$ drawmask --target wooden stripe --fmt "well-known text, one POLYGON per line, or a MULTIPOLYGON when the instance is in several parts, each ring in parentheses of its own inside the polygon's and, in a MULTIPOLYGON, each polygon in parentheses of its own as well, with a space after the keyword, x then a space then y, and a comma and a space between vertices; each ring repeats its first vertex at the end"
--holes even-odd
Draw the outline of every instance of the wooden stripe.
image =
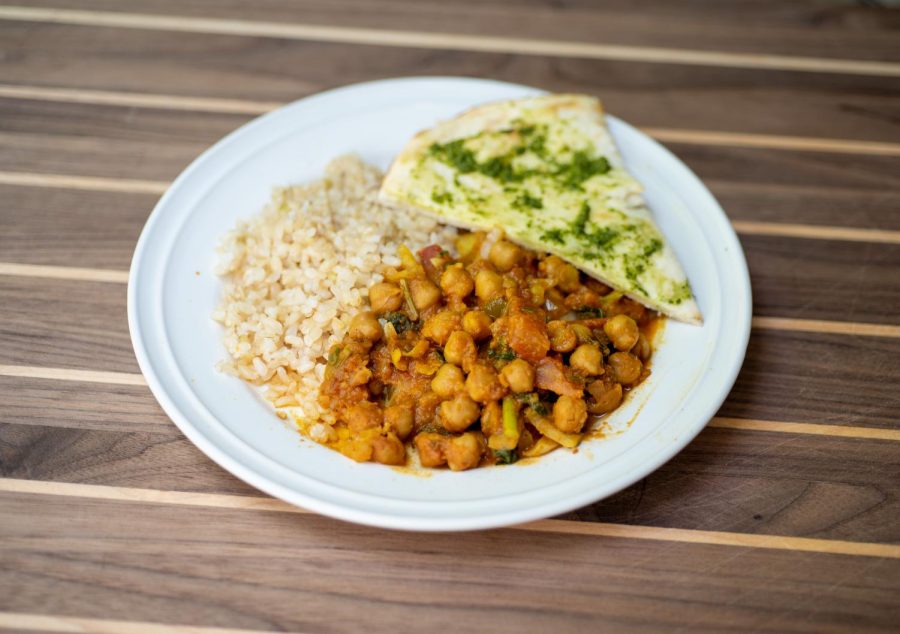
POLYGON ((747 235, 758 235, 828 240, 836 240, 896 244, 900 244, 900 231, 876 229, 865 229, 846 227, 749 221, 733 221, 732 224, 737 232, 747 235))
POLYGON ((0 275, 7 275, 88 281, 127 283, 128 279, 128 272, 111 270, 86 268, 34 265, 0 262, 0 275))
POLYGON ((599 59, 652 63, 679 64, 720 67, 884 76, 900 76, 900 64, 891 62, 697 50, 534 39, 328 26, 320 25, 161 15, 11 6, 0 7, 0 19, 106 27, 258 37, 416 48, 599 59))
MULTIPOLYGON (((571 534, 600 537, 607 537, 770 549, 775 549, 875 557, 900 558, 900 546, 887 544, 712 531, 549 519, 510 527, 517 530, 571 534)), ((125 487, 0 478, 0 492, 77 497, 137 503, 167 504, 185 506, 296 513, 306 514, 310 512, 272 498, 264 497, 154 490, 125 487)))
POLYGON ((174 95, 76 89, 0 84, 0 97, 70 103, 150 108, 217 113, 259 115, 280 107, 283 103, 217 98, 190 97, 174 95))
MULTIPOLYGON (((130 107, 140 107, 175 110, 235 114, 260 115, 280 107, 284 103, 236 99, 192 97, 175 95, 77 89, 0 84, 0 98, 9 98, 130 107)), ((643 128, 644 132, 660 141, 687 144, 762 148, 773 149, 900 156, 900 143, 873 142, 844 139, 800 137, 792 136, 738 133, 683 129, 661 128, 643 128)))
POLYGON ((67 616, 33 614, 10 612, 0 612, 0 629, 85 634, 266 634, 270 631, 227 628, 175 625, 135 621, 126 621, 106 619, 97 619, 67 616))
POLYGON ((132 179, 91 177, 84 176, 0 171, 0 184, 21 186, 59 188, 83 190, 135 193, 160 194, 164 193, 169 186, 167 182, 132 179))
POLYGON ((827 138, 820 138, 774 135, 659 128, 645 128, 644 132, 664 142, 744 147, 823 152, 885 155, 890 156, 900 156, 900 144, 827 138))
POLYGON ((900 441, 900 429, 891 429, 838 425, 831 425, 778 421, 774 421, 720 417, 715 417, 708 423, 708 427, 753 431, 802 434, 896 441, 900 441))
POLYGON ((800 319, 773 317, 753 317, 752 326, 758 329, 770 329, 860 336, 889 337, 893 338, 900 337, 900 326, 887 324, 871 324, 867 323, 800 319))
POLYGON ((65 368, 57 368, 11 365, 0 365, 0 376, 31 378, 68 381, 90 382, 95 383, 145 386, 146 382, 142 374, 100 371, 81 370, 65 368))

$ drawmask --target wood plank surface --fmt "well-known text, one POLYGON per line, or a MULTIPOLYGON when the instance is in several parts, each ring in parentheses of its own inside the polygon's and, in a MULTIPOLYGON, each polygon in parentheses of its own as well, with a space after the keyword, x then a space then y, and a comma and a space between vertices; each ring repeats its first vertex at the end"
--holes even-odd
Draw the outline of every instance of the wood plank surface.
MULTIPOLYGON (((476 35, 512 35, 543 40, 551 39, 704 50, 880 60, 900 60, 892 39, 900 17, 860 3, 852 4, 822 1, 719 2, 714 0, 680 2, 677 6, 661 1, 635 3, 625 0, 597 2, 588 1, 553 3, 537 0, 462 0, 450 4, 436 0, 404 0, 374 3, 358 0, 257 0, 251 8, 238 0, 193 0, 189 3, 172 0, 146 0, 139 5, 142 13, 259 20, 392 30, 399 28, 415 31, 464 33, 476 35)), ((15 5, 129 12, 136 9, 113 0, 17 0, 15 5)))
MULTIPOLYGON (((900 351, 900 338, 867 337, 768 330, 753 334, 742 373, 721 411, 724 416, 895 428, 900 404, 900 367, 895 360, 900 351)), ((29 365, 94 370, 101 358, 104 371, 138 373, 127 328, 124 285, 34 278, 0 276, 0 364, 29 365)))
POLYGON ((397 629, 412 623, 429 630, 453 622, 457 628, 472 629, 489 620, 496 631, 546 630, 581 631, 592 624, 618 631, 658 631, 690 624, 693 631, 720 631, 723 622, 764 631, 829 632, 852 626, 859 631, 888 631, 895 615, 894 595, 898 589, 897 562, 865 558, 589 537, 503 531, 454 535, 416 535, 361 528, 318 517, 78 500, 45 503, 38 497, 4 493, 0 498, 10 518, 0 526, 0 549, 11 566, 0 573, 4 609, 26 611, 37 604, 54 614, 258 629, 357 631, 377 620, 380 628, 397 629), (37 588, 50 586, 54 592, 37 594, 37 588))
POLYGON ((134 30, 125 39, 117 29, 0 21, 0 39, 16 44, 17 63, 0 68, 0 82, 145 92, 199 96, 215 96, 270 101, 288 101, 325 88, 384 77, 419 75, 469 75, 525 83, 552 90, 601 94, 608 109, 638 126, 679 128, 896 142, 900 139, 893 98, 900 88, 900 78, 764 71, 563 58, 322 43, 224 35, 170 33, 134 30), (313 58, 316 64, 297 64, 313 58))
POLYGON ((444 630, 510 632, 890 632, 900 619, 900 309, 900 46, 900 10, 844 1, 584 0, 169 0, 15 0, 0 9, 0 328, 0 631, 147 634, 444 630), (361 527, 318 516, 267 497, 220 469, 188 441, 161 410, 139 373, 126 328, 125 282, 135 242, 151 208, 171 180, 204 149, 246 121, 287 101, 347 83, 414 74, 486 77, 601 96, 609 111, 647 130, 686 162, 721 200, 746 250, 754 291, 754 327, 743 369, 716 419, 678 455, 643 480, 616 495, 558 518, 509 529, 463 534, 408 534, 361 527))
MULTIPOLYGON (((201 151, 250 118, 250 115, 50 102, 0 98, 0 134, 8 149, 0 156, 0 167, 16 172, 32 170, 54 173, 110 177, 170 180, 201 151)), ((900 188, 895 177, 900 158, 865 155, 850 158, 840 153, 792 151, 679 143, 667 143, 711 187, 735 221, 747 220, 900 230, 900 216, 891 212, 900 202, 900 188)), ((13 201, 13 209, 26 202, 13 201)))
MULTIPOLYGON (((709 428, 671 461, 644 480, 607 499, 564 516, 569 519, 629 525, 658 526, 683 529, 820 538, 861 542, 900 543, 900 528, 891 521, 900 507, 900 446, 894 441, 837 438, 785 433, 763 433, 709 428), (873 461, 882 466, 872 470, 873 461)), ((138 421, 148 413, 142 408, 121 404, 119 408, 131 411, 119 420, 133 421, 131 430, 96 429, 91 417, 75 412, 65 420, 42 423, 5 415, 0 418, 0 477, 145 489, 260 496, 259 492, 219 469, 173 427, 171 432, 145 431, 138 421)), ((83 386, 87 394, 105 394, 101 387, 83 386)))

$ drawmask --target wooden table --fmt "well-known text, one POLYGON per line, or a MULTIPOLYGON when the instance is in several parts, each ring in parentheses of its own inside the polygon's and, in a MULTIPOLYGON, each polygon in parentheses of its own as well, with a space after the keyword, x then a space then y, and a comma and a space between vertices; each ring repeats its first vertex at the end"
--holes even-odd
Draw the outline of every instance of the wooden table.
POLYGON ((56 632, 470 631, 499 632, 896 631, 900 624, 900 22, 900 12, 863 3, 803 2, 457 0, 143 0, 20 0, 0 14, 0 630, 56 632), (204 148, 252 117, 293 99, 344 83, 403 75, 470 75, 600 95, 611 111, 646 129, 684 159, 717 194, 739 232, 752 270, 756 318, 744 368, 721 412, 687 449, 644 481, 604 501, 562 517, 516 528, 469 534, 421 535, 370 529, 306 513, 266 497, 216 467, 173 427, 145 386, 134 358, 126 324, 125 283, 133 247, 150 209, 171 180, 204 148))

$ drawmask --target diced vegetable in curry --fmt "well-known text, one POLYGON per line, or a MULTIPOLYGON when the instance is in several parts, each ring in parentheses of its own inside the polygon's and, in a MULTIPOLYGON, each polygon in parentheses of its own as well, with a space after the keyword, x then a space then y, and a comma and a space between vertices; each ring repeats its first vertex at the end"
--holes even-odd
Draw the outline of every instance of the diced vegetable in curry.
POLYGON ((436 244, 414 253, 401 246, 401 267, 387 270, 384 280, 369 287, 369 310, 355 315, 345 340, 331 349, 318 401, 338 421, 324 443, 355 460, 403 466, 407 460, 407 445, 414 446, 422 467, 448 467, 453 471, 541 456, 559 447, 577 447, 591 420, 617 409, 628 391, 647 378, 655 313, 585 275, 558 257, 529 251, 501 238, 490 243, 483 232, 461 234, 455 243, 458 259, 436 244))

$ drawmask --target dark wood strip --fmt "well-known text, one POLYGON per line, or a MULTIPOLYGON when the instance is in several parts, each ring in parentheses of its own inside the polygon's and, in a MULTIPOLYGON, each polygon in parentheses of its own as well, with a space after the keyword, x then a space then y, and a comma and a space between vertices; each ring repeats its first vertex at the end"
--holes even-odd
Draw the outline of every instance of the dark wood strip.
MULTIPOLYGON (((782 331, 766 329, 753 334, 742 374, 720 414, 725 416, 896 428, 900 404, 900 366, 895 362, 900 350, 900 339, 782 331)), ((133 355, 125 316, 124 286, 116 284, 0 276, 0 364, 54 367, 138 373, 133 355)))
MULTIPOLYGON (((659 47, 877 60, 900 59, 893 38, 898 19, 893 12, 867 7, 861 3, 793 2, 788 5, 776 1, 727 3, 706 0, 680 3, 677 7, 663 1, 645 2, 638 6, 626 1, 551 3, 529 0, 511 2, 506 0, 445 2, 405 0, 373 3, 359 0, 328 2, 321 0, 261 0, 250 6, 238 0, 194 0, 185 3, 174 0, 152 0, 139 5, 143 13, 329 25, 351 27, 457 33, 659 47)), ((88 10, 134 12, 138 9, 112 0, 18 0, 17 5, 88 10)))
POLYGON ((85 267, 125 271, 129 268, 132 254, 140 232, 157 199, 156 195, 0 185, 0 207, 0 252, 4 261, 19 263, 85 267))
POLYGON ((411 534, 362 528, 318 517, 79 500, 55 500, 51 505, 39 496, 4 494, 0 497, 7 519, 0 527, 0 549, 7 564, 0 573, 0 587, 8 610, 109 618, 257 629, 342 632, 368 629, 439 628, 451 621, 460 630, 523 631, 582 631, 601 623, 619 632, 669 631, 690 622, 693 631, 721 631, 724 624, 737 629, 790 629, 797 632, 888 631, 893 627, 898 586, 897 564, 890 560, 571 535, 499 531, 465 534, 411 534))
POLYGON ((147 387, 19 377, 0 376, 0 394, 8 395, 0 412, 0 423, 41 426, 72 429, 152 434, 156 436, 170 436, 179 437, 181 433, 159 406, 147 387))
POLYGON ((0 363, 15 365, 36 365, 122 372, 140 373, 131 346, 127 325, 125 285, 94 282, 81 282, 0 276, 0 363))
POLYGON ((237 98, 267 101, 288 101, 326 88, 383 77, 418 75, 469 75, 526 83, 557 91, 589 92, 601 96, 610 111, 640 126, 698 129, 896 142, 900 137, 894 104, 900 84, 900 78, 829 75, 514 55, 304 42, 262 38, 158 32, 87 27, 31 23, 2 22, 0 37, 16 50, 17 62, 0 68, 0 81, 7 83, 237 98), (298 64, 298 60, 317 60, 312 64, 298 64))
POLYGON ((897 308, 900 303, 900 245, 799 239, 770 236, 742 235, 740 239, 747 258, 754 289, 754 313, 758 315, 876 323, 900 324, 897 308))
POLYGON ((898 428, 897 413, 900 409, 900 367, 896 362, 896 356, 900 351, 900 340, 890 339, 765 330, 752 332, 743 367, 736 383, 720 411, 720 416, 733 417, 898 428))
MULTIPOLYGON (((621 524, 884 543, 900 541, 900 529, 890 520, 900 512, 900 451, 897 442, 758 432, 708 428, 679 455, 644 480, 607 499, 564 516, 568 519, 621 524)), ((63 427, 64 421, 41 424, 0 423, 0 477, 191 492, 262 495, 214 465, 178 432, 154 433, 143 431, 137 421, 142 413, 133 407, 134 431, 63 427)))

